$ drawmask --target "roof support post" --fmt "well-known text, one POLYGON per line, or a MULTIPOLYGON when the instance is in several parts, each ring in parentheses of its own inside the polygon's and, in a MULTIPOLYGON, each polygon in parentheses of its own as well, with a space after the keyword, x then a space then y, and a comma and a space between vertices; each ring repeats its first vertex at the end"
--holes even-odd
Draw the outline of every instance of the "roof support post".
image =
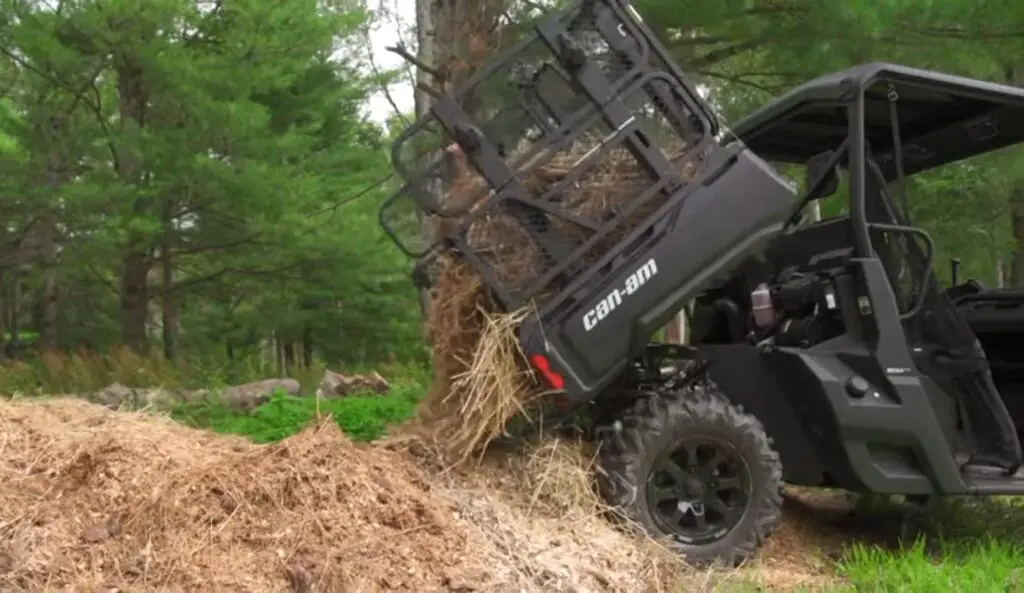
POLYGON ((848 115, 849 143, 850 207, 854 244, 854 256, 858 258, 870 258, 874 254, 871 246, 866 215, 865 184, 866 166, 865 143, 865 98, 863 89, 858 86, 854 88, 854 96, 848 104, 848 115))

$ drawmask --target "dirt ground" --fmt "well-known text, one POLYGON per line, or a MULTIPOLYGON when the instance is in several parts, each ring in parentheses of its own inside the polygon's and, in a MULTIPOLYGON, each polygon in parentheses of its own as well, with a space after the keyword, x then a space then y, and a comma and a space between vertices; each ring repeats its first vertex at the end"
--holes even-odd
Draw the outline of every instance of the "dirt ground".
POLYGON ((829 583, 827 560, 850 535, 835 522, 846 510, 840 497, 796 497, 784 523, 752 565, 737 571, 696 572, 685 568, 655 543, 625 534, 604 519, 590 489, 587 454, 579 447, 555 441, 485 461, 474 471, 440 473, 423 452, 397 438, 382 445, 357 445, 347 440, 332 422, 324 422, 278 444, 265 445, 189 429, 162 418, 116 412, 75 399, 0 402, 0 591, 56 591, 393 592, 606 592, 713 591, 733 580, 753 581, 774 592, 829 583))

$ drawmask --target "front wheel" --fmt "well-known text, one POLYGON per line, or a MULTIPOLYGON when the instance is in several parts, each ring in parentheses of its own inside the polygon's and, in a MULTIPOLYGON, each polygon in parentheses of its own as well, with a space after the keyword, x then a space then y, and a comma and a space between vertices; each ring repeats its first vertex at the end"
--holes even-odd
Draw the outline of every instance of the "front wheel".
POLYGON ((698 385, 679 393, 657 394, 642 399, 606 433, 601 446, 599 482, 603 495, 622 517, 657 538, 663 538, 691 564, 704 565, 721 561, 733 567, 750 558, 777 524, 781 514, 782 465, 760 421, 733 404, 711 385, 698 385))

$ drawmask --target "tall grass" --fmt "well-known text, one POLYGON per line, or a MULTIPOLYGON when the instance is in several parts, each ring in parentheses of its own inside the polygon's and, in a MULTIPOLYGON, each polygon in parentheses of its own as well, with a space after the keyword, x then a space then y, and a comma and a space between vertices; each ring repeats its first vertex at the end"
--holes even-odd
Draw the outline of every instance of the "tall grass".
MULTIPOLYGON (((12 361, 0 364, 0 395, 46 395, 91 393, 116 382, 132 388, 198 389, 214 389, 269 378, 281 377, 273 365, 255 357, 231 360, 224 356, 193 354, 169 361, 158 348, 143 356, 126 347, 120 347, 103 354, 82 349, 69 353, 48 352, 28 361, 12 361)), ((324 374, 326 367, 323 363, 316 362, 310 366, 296 365, 286 369, 283 376, 298 380, 304 393, 313 393, 324 374)), ((376 368, 386 377, 397 376, 424 375, 425 370, 396 363, 387 363, 376 368)), ((363 369, 346 368, 347 372, 357 372, 363 369)))

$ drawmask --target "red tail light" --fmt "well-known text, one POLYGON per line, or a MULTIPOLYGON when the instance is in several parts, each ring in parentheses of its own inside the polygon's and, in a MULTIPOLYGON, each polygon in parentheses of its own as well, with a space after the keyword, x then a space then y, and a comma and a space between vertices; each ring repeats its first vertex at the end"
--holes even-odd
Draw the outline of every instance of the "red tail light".
POLYGON ((550 363, 546 357, 539 354, 535 354, 530 357, 531 362, 550 387, 554 389, 561 390, 565 388, 565 381, 563 376, 551 369, 550 363))

